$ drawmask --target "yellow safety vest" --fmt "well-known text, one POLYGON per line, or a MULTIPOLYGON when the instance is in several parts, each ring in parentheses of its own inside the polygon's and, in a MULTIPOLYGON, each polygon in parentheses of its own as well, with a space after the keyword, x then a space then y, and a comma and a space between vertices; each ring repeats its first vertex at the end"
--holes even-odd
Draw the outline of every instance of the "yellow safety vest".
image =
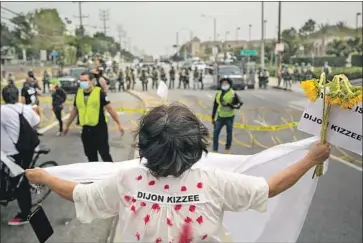
MULTIPOLYGON (((218 110, 218 117, 224 118, 229 117, 233 117, 235 114, 234 109, 228 106, 224 106, 222 105, 220 100, 221 98, 222 91, 217 92, 216 101, 218 105, 217 112, 218 110)), ((234 92, 231 88, 223 97, 222 99, 225 103, 232 104, 234 96, 234 92)))
MULTIPOLYGON (((88 98, 87 103, 88 104, 85 103, 84 94, 84 90, 80 88, 77 90, 76 104, 78 111, 79 121, 81 126, 95 126, 99 123, 100 109, 101 104, 100 97, 101 88, 99 87, 94 87, 94 88, 88 98)), ((105 116, 106 122, 108 121, 107 116, 105 116)))

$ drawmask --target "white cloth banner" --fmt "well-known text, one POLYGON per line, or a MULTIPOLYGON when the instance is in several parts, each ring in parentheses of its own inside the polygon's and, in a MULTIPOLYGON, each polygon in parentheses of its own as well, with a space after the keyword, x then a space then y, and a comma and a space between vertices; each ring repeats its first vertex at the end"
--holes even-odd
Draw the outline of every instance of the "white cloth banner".
MULTIPOLYGON (((296 242, 303 225, 317 185, 318 179, 312 179, 313 168, 295 185, 287 191, 269 200, 267 213, 260 213, 253 211, 248 211, 241 213, 225 212, 223 224, 228 234, 221 235, 221 241, 227 242, 296 242)), ((276 172, 287 167, 303 158, 306 154, 310 145, 319 140, 318 136, 292 143, 282 144, 253 155, 230 155, 210 153, 202 158, 195 166, 202 167, 216 168, 243 174, 257 176, 261 176, 267 178, 276 172)), ((137 166, 140 162, 139 158, 125 162, 109 163, 102 162, 82 163, 46 168, 49 173, 60 178, 80 183, 99 181, 108 177, 113 174, 119 169, 137 166)))

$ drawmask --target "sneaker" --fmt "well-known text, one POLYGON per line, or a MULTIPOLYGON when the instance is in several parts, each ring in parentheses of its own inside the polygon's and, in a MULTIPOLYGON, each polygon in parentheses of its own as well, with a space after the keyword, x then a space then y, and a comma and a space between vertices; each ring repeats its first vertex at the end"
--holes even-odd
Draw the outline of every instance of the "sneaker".
POLYGON ((8 225, 13 226, 17 226, 22 225, 30 223, 29 222, 26 218, 20 217, 20 214, 16 214, 18 215, 12 219, 8 221, 8 225))
POLYGON ((225 154, 231 154, 231 150, 227 149, 225 150, 225 154))
POLYGON ((60 132, 58 132, 57 131, 56 136, 61 136, 63 134, 60 132))

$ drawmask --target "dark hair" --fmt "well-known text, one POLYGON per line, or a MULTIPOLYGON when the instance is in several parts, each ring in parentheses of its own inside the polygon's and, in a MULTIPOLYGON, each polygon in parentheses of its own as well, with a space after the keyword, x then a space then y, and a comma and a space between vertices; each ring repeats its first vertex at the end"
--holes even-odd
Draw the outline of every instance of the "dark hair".
POLYGON ((136 134, 138 137, 138 143, 134 146, 139 149, 140 158, 144 158, 148 160, 145 165, 156 178, 160 177, 173 176, 177 177, 181 175, 187 170, 191 168, 202 157, 203 152, 208 153, 207 148, 209 144, 208 142, 209 132, 206 127, 189 108, 179 103, 174 103, 170 105, 163 105, 156 107, 151 110, 141 118, 139 128, 136 134))
POLYGON ((6 104, 14 104, 18 102, 19 98, 19 91, 17 87, 13 84, 8 84, 10 85, 7 85, 3 88, 2 93, 3 100, 4 100, 6 104))
POLYGON ((89 80, 93 80, 94 78, 94 74, 90 72, 86 71, 86 72, 81 73, 81 76, 86 75, 89 77, 89 80))

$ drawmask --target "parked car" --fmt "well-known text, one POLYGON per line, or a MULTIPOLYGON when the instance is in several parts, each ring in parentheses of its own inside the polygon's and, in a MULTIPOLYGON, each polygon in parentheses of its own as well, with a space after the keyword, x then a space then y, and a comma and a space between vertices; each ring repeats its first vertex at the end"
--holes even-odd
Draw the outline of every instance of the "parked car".
POLYGON ((206 64, 204 62, 200 62, 201 61, 197 62, 194 62, 191 67, 193 71, 194 70, 195 70, 196 67, 198 70, 203 70, 203 72, 204 72, 206 68, 206 64))
POLYGON ((89 68, 85 67, 77 67, 73 68, 70 68, 67 74, 63 76, 58 78, 59 81, 62 89, 67 93, 74 94, 76 94, 77 90, 79 86, 79 80, 80 76, 83 72, 90 71, 89 68))
POLYGON ((233 82, 232 88, 236 90, 241 89, 239 90, 244 90, 246 86, 245 80, 244 80, 243 76, 242 71, 238 66, 232 65, 219 65, 217 69, 217 79, 218 83, 216 85, 217 89, 220 89, 220 83, 219 81, 224 78, 230 78, 233 82))

